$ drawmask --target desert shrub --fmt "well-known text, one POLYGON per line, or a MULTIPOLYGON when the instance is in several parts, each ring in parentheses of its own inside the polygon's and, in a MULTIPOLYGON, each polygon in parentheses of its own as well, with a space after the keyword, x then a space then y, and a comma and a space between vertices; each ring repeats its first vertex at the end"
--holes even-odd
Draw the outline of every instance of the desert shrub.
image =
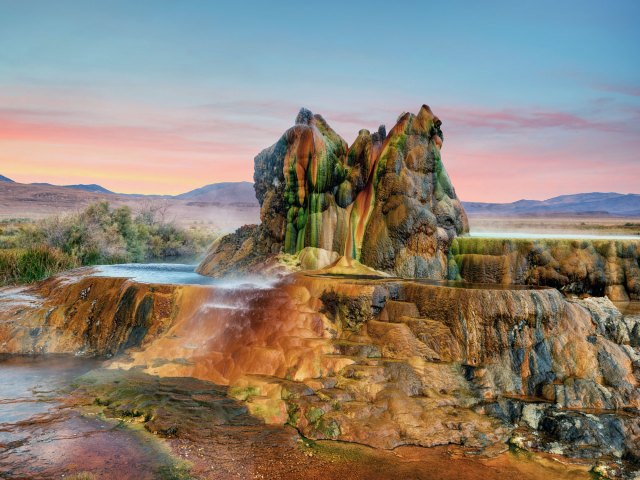
POLYGON ((59 271, 77 266, 151 261, 171 257, 193 257, 202 253, 215 238, 215 233, 199 227, 183 228, 165 221, 166 208, 158 208, 152 204, 134 216, 130 208, 126 206, 111 208, 107 201, 90 204, 86 209, 76 214, 52 217, 36 222, 9 223, 0 225, 0 280, 2 284, 28 282, 42 279, 59 271))

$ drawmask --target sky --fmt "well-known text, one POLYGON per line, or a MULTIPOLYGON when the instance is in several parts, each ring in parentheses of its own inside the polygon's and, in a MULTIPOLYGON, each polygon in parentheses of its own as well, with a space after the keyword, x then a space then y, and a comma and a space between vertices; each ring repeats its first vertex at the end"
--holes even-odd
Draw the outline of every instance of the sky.
POLYGON ((640 192, 640 3, 636 1, 430 1, 302 2, 115 0, 0 0, 0 173, 20 182, 97 183, 116 192, 178 194, 214 182, 252 180, 254 155, 275 142, 293 123, 300 106, 320 114, 350 143, 362 127, 374 131, 381 122, 390 129, 401 112, 415 112, 426 102, 443 122, 444 142, 441 154, 459 197, 467 201, 507 202, 589 191, 640 192))

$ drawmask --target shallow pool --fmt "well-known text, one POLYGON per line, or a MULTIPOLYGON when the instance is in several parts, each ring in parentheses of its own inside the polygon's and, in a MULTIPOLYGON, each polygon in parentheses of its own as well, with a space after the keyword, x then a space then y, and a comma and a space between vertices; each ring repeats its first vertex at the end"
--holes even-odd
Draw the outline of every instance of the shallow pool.
POLYGON ((184 264, 168 264, 155 263, 151 264, 123 264, 96 266, 92 276, 123 278, 128 278, 141 283, 167 284, 178 285, 212 285, 222 288, 250 287, 255 288, 270 288, 276 281, 254 276, 245 276, 235 279, 231 278, 219 279, 204 276, 195 272, 196 265, 184 264))

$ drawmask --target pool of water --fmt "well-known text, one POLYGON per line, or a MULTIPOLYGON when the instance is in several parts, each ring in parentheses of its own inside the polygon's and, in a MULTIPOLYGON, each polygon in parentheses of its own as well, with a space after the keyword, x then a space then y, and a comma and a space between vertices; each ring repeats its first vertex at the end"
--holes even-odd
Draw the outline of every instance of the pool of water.
POLYGON ((583 234, 574 234, 570 233, 564 234, 544 233, 510 232, 506 231, 492 232, 484 232, 486 231, 476 232, 471 231, 468 236, 475 238, 517 239, 565 239, 588 240, 635 240, 640 241, 640 235, 605 235, 583 234))
POLYGON ((47 479, 73 477, 82 478, 111 478, 143 480, 160 478, 161 470, 173 467, 172 461, 151 435, 146 435, 94 415, 83 415, 73 407, 70 394, 72 381, 79 376, 100 366, 102 362, 92 359, 58 355, 35 357, 2 355, 0 359, 0 479, 47 479))
POLYGON ((212 285, 222 288, 250 287, 255 288, 270 288, 276 281, 254 276, 246 276, 236 279, 218 279, 201 275, 195 272, 197 265, 183 264, 152 263, 150 264, 121 264, 97 266, 94 270, 93 276, 105 277, 128 278, 141 283, 184 285, 212 285))
POLYGON ((45 357, 11 356, 5 355, 0 357, 0 443, 8 426, 19 422, 23 422, 34 416, 47 412, 56 406, 62 390, 72 379, 98 366, 100 362, 92 359, 82 359, 69 356, 51 356, 45 357))

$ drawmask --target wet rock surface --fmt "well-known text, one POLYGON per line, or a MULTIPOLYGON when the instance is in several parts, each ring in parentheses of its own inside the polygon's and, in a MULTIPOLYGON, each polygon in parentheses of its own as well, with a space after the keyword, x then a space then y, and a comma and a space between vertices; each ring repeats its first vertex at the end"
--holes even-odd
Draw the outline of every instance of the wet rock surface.
POLYGON ((2 478, 39 479, 66 478, 78 479, 147 479, 308 478, 312 479, 337 478, 354 479, 399 478, 431 479, 435 473, 441 479, 475 479, 479 478, 540 479, 550 475, 559 479, 588 478, 586 464, 562 465, 551 456, 529 456, 516 452, 488 459, 465 455, 465 449, 448 447, 427 450, 405 447, 390 453, 356 445, 308 440, 302 437, 292 427, 264 424, 262 420, 250 415, 245 405, 226 396, 227 387, 189 378, 161 378, 137 371, 105 370, 89 360, 62 356, 22 357, 3 357, 0 373, 3 385, 12 384, 14 396, 0 388, 3 409, 7 404, 41 403, 47 405, 45 410, 21 409, 21 418, 10 417, 0 408, 0 472, 2 478), (75 378, 93 366, 97 368, 75 378))
POLYGON ((623 302, 631 299, 640 300, 640 241, 630 240, 573 240, 543 239, 539 240, 479 238, 457 238, 453 242, 449 252, 449 278, 482 283, 523 284, 550 286, 569 294, 586 294, 596 296, 608 296, 611 300, 623 302))
MULTIPOLYGON (((520 448, 595 462, 628 476, 638 459, 638 350, 632 343, 636 320, 633 314, 625 316, 607 299, 565 299, 557 290, 434 284, 413 280, 357 278, 294 274, 267 288, 239 287, 231 289, 196 285, 175 286, 169 323, 147 335, 109 362, 109 368, 154 377, 148 386, 135 386, 136 403, 148 405, 142 410, 117 396, 128 389, 118 383, 113 393, 96 391, 93 395, 99 405, 114 416, 142 420, 149 431, 173 439, 183 425, 189 433, 204 425, 225 424, 237 414, 258 429, 291 425, 308 439, 355 442, 383 449, 413 446, 457 445, 467 452, 491 456, 505 451, 510 443, 520 448), (193 415, 192 421, 179 421, 162 406, 179 398, 193 415), (210 392, 195 401, 191 389, 198 381, 211 382, 210 392), (208 416, 200 418, 194 411, 204 405, 208 416), (174 382, 171 392, 163 392, 162 383, 174 382), (228 400, 207 404, 212 395, 228 400)), ((61 321, 30 338, 37 343, 59 338, 83 338, 83 323, 61 321)), ((44 318, 36 297, 29 300, 8 333, 44 318)), ((111 335, 108 351, 122 351, 129 335, 111 335)), ((56 295, 58 301, 78 302, 77 295, 56 295)), ((92 279, 110 288, 114 279, 92 279)), ((82 278, 68 284, 71 291, 83 282, 82 278)), ((164 320, 151 308, 148 318, 164 320)), ((146 295, 155 285, 138 286, 146 295)), ((75 310, 58 306, 71 316, 75 310)), ((22 343, 4 343, 18 348, 22 343)), ((23 344, 31 352, 32 343, 23 344)))
POLYGON ((136 282, 123 278, 99 278, 91 276, 91 269, 80 269, 68 275, 63 274, 33 286, 13 287, 0 290, 0 353, 36 354, 53 353, 70 353, 89 356, 112 356, 128 348, 136 347, 162 333, 171 322, 177 294, 180 287, 168 285, 152 285, 136 282))
POLYGON ((51 355, 41 357, 7 356, 0 357, 0 478, 44 480, 59 478, 93 479, 100 478, 143 479, 179 478, 186 470, 179 459, 173 457, 166 446, 159 444, 153 437, 144 435, 134 428, 125 428, 121 421, 114 421, 80 409, 79 402, 71 395, 73 378, 101 365, 98 361, 67 356, 51 355))

